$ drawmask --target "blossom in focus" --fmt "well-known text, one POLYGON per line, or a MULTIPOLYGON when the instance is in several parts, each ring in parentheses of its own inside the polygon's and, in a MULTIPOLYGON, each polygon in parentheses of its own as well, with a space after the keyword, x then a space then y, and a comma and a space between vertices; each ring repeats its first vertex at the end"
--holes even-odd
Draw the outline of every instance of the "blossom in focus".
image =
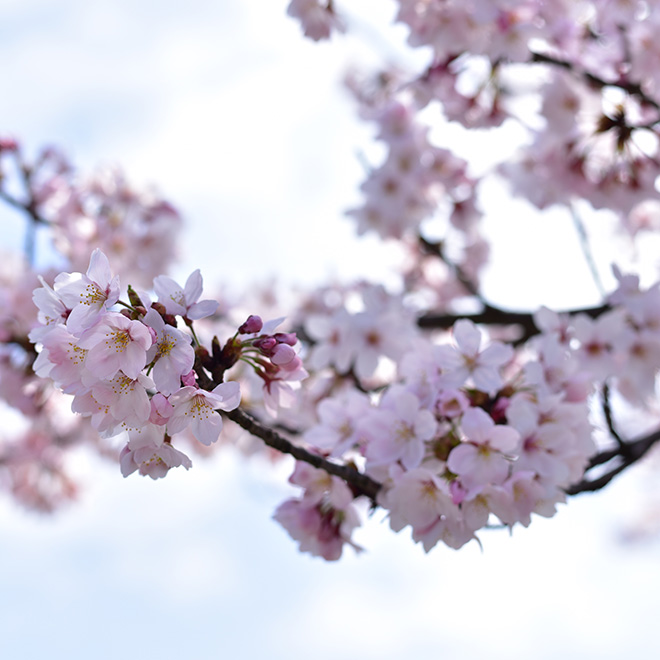
POLYGON ((219 303, 212 300, 205 300, 199 301, 203 287, 203 280, 199 269, 196 269, 188 278, 184 287, 182 287, 172 279, 163 275, 157 276, 154 280, 154 289, 158 296, 158 301, 165 306, 167 313, 184 317, 193 320, 198 320, 213 315, 219 307, 219 303))
POLYGON ((144 317, 143 321, 147 327, 152 329, 156 336, 153 344, 147 352, 147 363, 155 362, 152 375, 156 386, 161 393, 169 395, 181 387, 181 376, 190 372, 194 363, 194 351, 188 337, 175 328, 165 323, 161 315, 155 309, 150 309, 144 317))
POLYGON ((69 331, 76 335, 92 325, 100 314, 114 305, 119 300, 119 276, 112 276, 108 259, 102 251, 97 248, 92 253, 86 274, 76 273, 62 273, 55 278, 54 291, 60 298, 65 306, 72 310, 66 321, 69 331))
POLYGON ((83 333, 78 343, 79 347, 88 350, 85 360, 85 367, 91 376, 98 379, 110 379, 120 370, 130 378, 135 379, 145 366, 147 350, 152 346, 152 337, 145 325, 138 321, 130 320, 118 313, 108 312, 93 326, 83 333))
POLYGON ((167 422, 167 430, 170 435, 180 432, 189 427, 196 438, 203 444, 210 445, 217 440, 223 425, 222 418, 216 409, 227 411, 235 410, 240 402, 240 387, 236 381, 218 384, 211 393, 191 386, 183 387, 169 397, 169 401, 173 408, 172 413, 167 422))

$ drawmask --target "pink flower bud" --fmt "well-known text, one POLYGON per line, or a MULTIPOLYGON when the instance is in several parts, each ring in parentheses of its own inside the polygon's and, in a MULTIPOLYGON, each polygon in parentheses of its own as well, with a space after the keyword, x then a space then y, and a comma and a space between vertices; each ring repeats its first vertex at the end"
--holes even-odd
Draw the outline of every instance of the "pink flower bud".
POLYGON ((157 425, 165 425, 167 422, 173 411, 173 407, 165 396, 160 393, 156 393, 151 399, 151 411, 149 421, 157 425))
POLYGON ((192 369, 188 374, 181 375, 181 379, 184 386, 188 386, 197 387, 195 373, 192 369))
POLYGON ((453 503, 457 505, 461 504, 465 497, 467 492, 459 482, 458 480, 455 480, 450 483, 450 492, 453 503))
POLYGON ((238 330, 239 334, 251 334, 260 332, 263 327, 263 323, 262 319, 258 316, 254 315, 250 315, 246 321, 240 326, 238 330))
POLYGON ((287 365, 297 356, 294 350, 289 344, 278 344, 274 349, 271 358, 272 364, 281 365, 287 365))
POLYGON ((269 357, 272 353, 273 349, 277 346, 277 342, 274 337, 263 337, 255 341, 253 345, 261 351, 265 355, 269 357))
POLYGON ((295 332, 290 333, 275 333, 274 337, 278 343, 282 344, 286 344, 290 346, 294 346, 298 340, 295 332))

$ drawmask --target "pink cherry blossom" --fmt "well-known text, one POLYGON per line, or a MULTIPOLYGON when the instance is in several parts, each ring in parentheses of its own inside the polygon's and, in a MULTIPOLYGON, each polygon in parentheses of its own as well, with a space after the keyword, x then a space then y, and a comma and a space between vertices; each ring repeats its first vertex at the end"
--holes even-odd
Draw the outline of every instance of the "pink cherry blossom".
POLYGON ((120 370, 130 378, 135 379, 145 366, 147 350, 152 346, 152 337, 145 325, 138 321, 133 321, 120 314, 112 312, 104 313, 96 324, 83 333, 78 343, 79 347, 88 350, 85 360, 85 367, 87 371, 93 378, 102 379, 110 379, 120 370))
POLYGON ((371 412, 363 427, 368 440, 366 455, 370 464, 379 465, 392 463, 399 460, 408 469, 416 468, 421 464, 425 451, 425 442, 433 437, 437 425, 432 413, 420 407, 420 403, 415 395, 400 388, 392 387, 387 393, 378 409, 371 412))
POLYGON ((295 469, 289 480, 293 484, 300 486, 305 490, 300 499, 290 499, 280 505, 273 516, 287 531, 293 539, 300 542, 300 550, 330 560, 340 559, 344 545, 348 543, 356 550, 361 550, 350 538, 353 530, 360 524, 359 516, 353 502, 353 495, 347 485, 341 480, 303 462, 297 462, 295 469))
POLYGON ((32 329, 28 336, 30 340, 35 343, 42 341, 45 335, 56 325, 64 325, 71 311, 64 303, 60 296, 45 281, 41 275, 39 277, 42 287, 35 289, 33 293, 33 301, 39 310, 38 317, 39 325, 32 329))
POLYGON ((44 326, 50 330, 41 339, 43 346, 33 365, 35 373, 42 378, 51 378, 66 394, 73 394, 84 389, 83 378, 86 373, 85 361, 88 351, 80 347, 78 338, 73 335, 62 325, 44 326))
POLYGON ((367 440, 363 430, 364 417, 372 410, 372 406, 367 396, 361 393, 350 390, 343 395, 336 398, 325 398, 319 404, 317 409, 319 423, 307 430, 304 436, 305 441, 317 448, 328 450, 334 455, 340 455, 351 449, 359 448, 367 440))
POLYGON ((129 432, 129 442, 123 449, 120 456, 120 465, 122 474, 125 478, 137 470, 141 475, 148 476, 155 480, 164 477, 171 468, 182 466, 188 469, 193 466, 191 460, 183 453, 173 447, 169 441, 165 441, 162 427, 149 425, 138 431, 129 432))
POLYGON ((414 528, 425 528, 435 523, 438 519, 456 512, 450 496, 447 483, 441 480, 427 469, 417 468, 405 472, 395 481, 393 487, 387 490, 380 498, 385 507, 390 511, 390 525, 396 532, 409 524, 414 528))
POLYGON ((212 300, 205 300, 199 301, 203 287, 203 280, 199 269, 196 269, 188 278, 183 288, 172 279, 162 274, 154 279, 154 286, 159 302, 163 304, 169 314, 178 315, 193 320, 198 320, 213 315, 220 304, 212 300))
POLYGON ((166 325, 161 316, 156 310, 150 309, 142 320, 146 326, 155 332, 156 337, 146 356, 147 363, 154 363, 152 375, 156 386, 161 393, 168 395, 180 388, 182 376, 190 372, 194 363, 194 351, 191 345, 189 337, 170 325, 166 325))
POLYGON ((153 424, 163 426, 167 424, 167 420, 170 418, 173 411, 173 407, 166 396, 159 392, 158 392, 150 399, 150 412, 149 421, 153 424))
POLYGON ((516 429, 503 425, 496 425, 486 412, 478 408, 471 408, 462 416, 461 427, 466 440, 450 451, 446 467, 459 476, 462 486, 468 490, 469 500, 487 484, 501 484, 509 474, 512 462, 510 458, 511 454, 517 447, 520 437, 516 429))
POLYGON ((66 321, 70 333, 77 334, 90 327, 96 320, 100 314, 114 305, 119 298, 119 276, 112 276, 108 259, 102 251, 98 248, 92 253, 87 271, 85 275, 78 273, 62 273, 56 277, 54 287, 55 292, 66 306, 72 310, 66 321))
POLYGON ((458 320, 454 326, 453 335, 457 347, 446 346, 438 347, 439 361, 444 371, 441 377, 441 382, 449 387, 460 387, 469 381, 477 388, 493 395, 503 384, 501 369, 513 358, 513 349, 509 346, 498 342, 494 342, 482 349, 482 334, 470 320, 458 320))
POLYGON ((329 38, 333 30, 344 31, 343 23, 333 10, 332 0, 327 0, 323 2, 320 0, 291 0, 287 8, 287 14, 300 20, 304 35, 316 41, 329 38))
POLYGON ((240 388, 237 382, 234 381, 220 384, 210 392, 189 386, 183 387, 169 397, 169 402, 173 407, 173 411, 167 422, 167 433, 174 434, 180 432, 189 427, 196 438, 204 445, 210 445, 217 440, 223 425, 222 418, 216 410, 230 411, 238 407, 240 400, 240 388))

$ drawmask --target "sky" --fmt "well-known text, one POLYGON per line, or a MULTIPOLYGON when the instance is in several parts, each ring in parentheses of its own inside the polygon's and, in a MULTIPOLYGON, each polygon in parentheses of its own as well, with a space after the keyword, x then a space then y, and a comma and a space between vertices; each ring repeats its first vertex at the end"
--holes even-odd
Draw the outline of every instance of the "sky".
MULTIPOLYGON (((3 657, 13 660, 33 659, 229 658, 387 660, 426 658, 562 659, 652 657, 660 646, 655 634, 660 576, 657 541, 624 544, 621 532, 649 506, 644 494, 655 474, 638 467, 601 494, 576 497, 552 520, 535 519, 530 528, 482 533, 483 551, 475 543, 457 552, 439 546, 427 555, 403 532, 394 535, 378 511, 355 537, 367 550, 357 556, 349 548, 340 562, 330 564, 301 554, 271 516, 278 503, 295 493, 286 483, 290 464, 269 465, 261 458, 245 459, 228 449, 159 481, 120 476, 118 467, 88 454, 76 454, 73 464, 83 489, 79 502, 50 517, 26 513, 5 497, 0 502, 0 636, 3 657)), ((336 275, 385 276, 392 255, 372 239, 357 241, 343 212, 357 201, 363 169, 358 156, 374 132, 355 120, 355 109, 340 89, 341 74, 349 63, 399 55, 363 22, 358 23, 366 47, 351 39, 316 45, 302 39, 297 24, 285 15, 286 2, 106 0, 0 0, 0 58, 4 95, 0 133, 17 137, 32 151, 46 143, 59 144, 82 169, 118 162, 137 185, 153 184, 181 210, 187 222, 179 273, 200 267, 206 280, 241 288, 254 281, 312 282, 336 275)), ((568 305, 593 303, 594 290, 572 287, 570 298, 555 299, 559 277, 556 253, 516 250, 532 282, 523 290, 519 273, 511 272, 513 236, 523 246, 571 225, 559 217, 547 231, 514 205, 506 207, 507 222, 486 291, 514 306, 542 302, 568 305)), ((366 0, 353 10, 376 16, 385 26, 392 16, 391 3, 366 0)), ((21 223, 13 217, 3 230, 1 247, 16 250, 22 243, 21 223)), ((564 263, 580 262, 579 246, 573 235, 560 244, 564 263)))

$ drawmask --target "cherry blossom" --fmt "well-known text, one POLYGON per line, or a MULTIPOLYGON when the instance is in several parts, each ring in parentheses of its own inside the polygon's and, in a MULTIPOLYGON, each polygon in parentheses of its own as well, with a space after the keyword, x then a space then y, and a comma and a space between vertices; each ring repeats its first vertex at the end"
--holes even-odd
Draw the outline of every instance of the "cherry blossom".
POLYGON ((468 490, 468 496, 476 488, 477 492, 486 484, 500 485, 508 475, 511 462, 508 456, 517 448, 519 434, 514 428, 494 424, 492 418, 479 408, 469 408, 462 417, 461 426, 466 441, 451 450, 447 462, 447 467, 460 477, 461 486, 468 490))
POLYGON ((169 401, 173 408, 172 413, 167 421, 168 433, 177 433, 188 427, 199 441, 206 445, 210 445, 217 440, 223 425, 222 418, 215 410, 231 411, 240 404, 240 388, 237 382, 220 383, 210 392, 190 386, 183 387, 169 397, 169 401))
POLYGON ((216 301, 208 300, 198 301, 202 293, 203 281, 199 268, 188 277, 183 288, 168 276, 160 275, 154 279, 154 289, 158 296, 159 301, 164 305, 166 310, 169 314, 180 315, 188 319, 197 320, 213 315, 216 311, 219 305, 216 301))
POLYGON ((467 320, 460 320, 454 325, 453 336, 457 347, 444 346, 438 350, 439 360, 443 369, 441 380, 445 386, 460 387, 470 380, 476 388, 481 389, 491 394, 504 384, 499 370, 513 358, 513 351, 511 347, 495 341, 481 350, 482 336, 478 328, 471 322, 467 320))
POLYGON ((181 376, 190 372, 194 363, 194 353, 189 338, 172 326, 166 325, 161 316, 153 308, 144 315, 143 322, 157 334, 154 342, 148 350, 146 358, 147 363, 154 363, 153 376, 156 385, 161 393, 168 395, 179 389, 181 385, 181 376))
POLYGON ((392 387, 385 395, 378 410, 370 414, 365 424, 364 431, 370 439, 366 452, 367 460, 375 465, 400 461, 406 468, 411 469, 419 466, 425 453, 425 442, 435 435, 436 422, 431 412, 420 407, 420 402, 414 394, 392 387))
POLYGON ((343 23, 334 11, 333 7, 332 0, 328 0, 324 3, 320 0, 291 0, 287 9, 287 14, 300 20, 303 29, 304 35, 316 41, 329 38, 333 30, 343 31, 343 23))
POLYGON ((93 326, 85 331, 78 342, 78 346, 86 350, 85 365, 86 369, 93 377, 101 379, 111 378, 120 370, 129 377, 135 379, 145 366, 147 361, 147 350, 152 346, 152 337, 146 327, 138 321, 133 321, 118 313, 108 312, 93 326))
POLYGON ((97 248, 92 254, 86 275, 63 273, 55 279, 54 289, 64 305, 71 311, 67 318, 66 323, 70 331, 75 334, 91 326, 103 311, 113 306, 119 298, 119 276, 112 277, 108 259, 102 251, 97 248))
POLYGON ((137 470, 142 475, 148 476, 154 479, 165 477, 171 468, 183 466, 187 469, 192 468, 192 462, 186 455, 173 447, 170 442, 165 439, 162 428, 155 426, 148 426, 138 431, 134 431, 129 434, 129 443, 121 450, 120 463, 122 474, 125 478, 137 470))

